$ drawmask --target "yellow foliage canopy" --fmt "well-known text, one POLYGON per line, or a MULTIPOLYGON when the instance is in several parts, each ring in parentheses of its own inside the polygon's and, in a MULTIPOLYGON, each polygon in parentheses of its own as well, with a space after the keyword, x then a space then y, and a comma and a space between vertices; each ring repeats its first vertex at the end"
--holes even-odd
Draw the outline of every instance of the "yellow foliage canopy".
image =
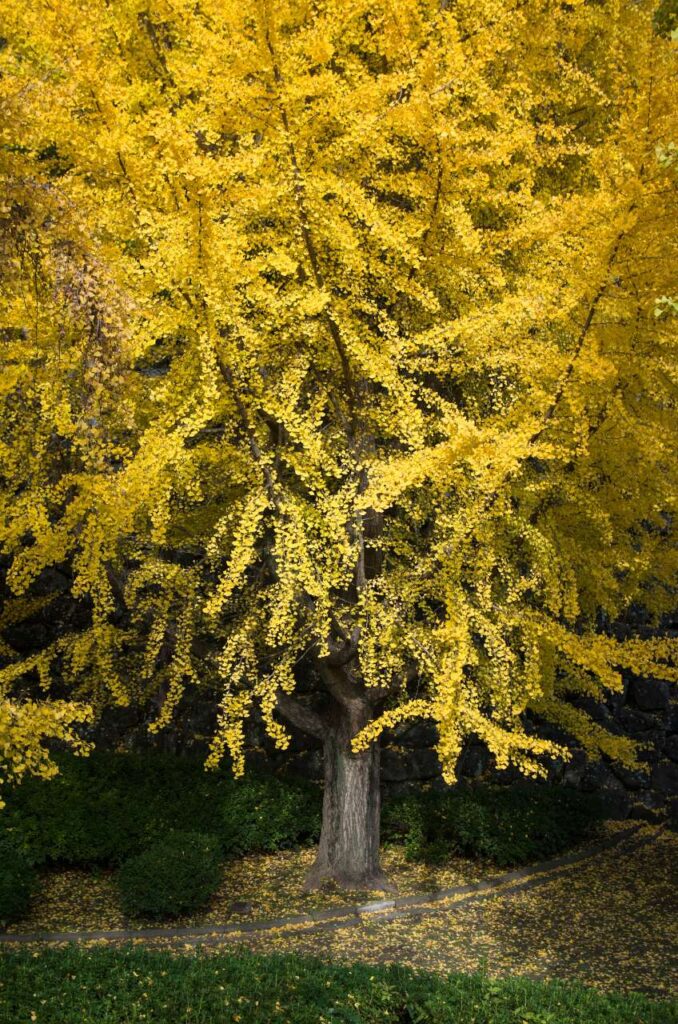
POLYGON ((568 699, 621 688, 621 668, 675 680, 675 648, 668 640, 615 640, 600 629, 636 602, 658 617, 670 602, 675 576, 676 333, 670 297, 675 259, 676 172, 664 155, 675 134, 671 43, 653 34, 651 4, 624 0, 455 0, 281 0, 7 1, 0 18, 0 166, 2 174, 0 529, 14 618, 28 613, 47 566, 67 566, 88 619, 37 655, 8 650, 0 679, 0 754, 15 773, 42 765, 36 746, 48 734, 67 739, 88 707, 158 698, 162 728, 189 682, 220 686, 220 723, 212 760, 227 749, 241 768, 243 719, 256 704, 279 745, 288 738, 275 714, 280 695, 299 691, 298 664, 342 662, 347 684, 374 709, 356 749, 408 715, 430 715, 440 728, 439 752, 449 779, 465 736, 481 735, 498 760, 533 773, 561 746, 525 730, 528 709, 563 727, 589 750, 633 762, 632 745, 601 730, 568 699), (75 703, 16 697, 22 677, 32 688, 38 662, 69 682, 75 703))

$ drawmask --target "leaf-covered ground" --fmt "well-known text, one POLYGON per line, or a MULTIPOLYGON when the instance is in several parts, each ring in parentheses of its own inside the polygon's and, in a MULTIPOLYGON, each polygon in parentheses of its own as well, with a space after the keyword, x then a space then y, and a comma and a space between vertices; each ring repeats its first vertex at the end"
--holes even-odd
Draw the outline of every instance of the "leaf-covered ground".
POLYGON ((608 991, 642 991, 660 997, 678 994, 678 892, 676 885, 678 834, 663 831, 650 843, 630 851, 614 848, 534 889, 463 904, 438 913, 382 923, 369 922, 353 928, 315 934, 283 934, 247 937, 248 946, 258 951, 311 952, 333 960, 397 963, 441 972, 485 970, 492 976, 517 976, 574 980, 608 991))
MULTIPOLYGON (((443 973, 485 971, 490 975, 577 980, 607 991, 638 991, 661 997, 678 993, 678 969, 671 955, 678 942, 678 900, 675 888, 675 867, 678 857, 678 835, 645 827, 644 835, 654 835, 646 845, 623 844, 599 854, 529 890, 518 892, 504 891, 485 899, 437 907, 393 921, 366 920, 358 926, 305 932, 300 928, 279 928, 271 931, 209 939, 213 951, 245 944, 256 952, 297 952, 339 961, 405 965, 443 973)), ((314 853, 306 850, 251 857, 227 865, 221 887, 205 914, 175 923, 205 925, 284 916, 374 898, 375 893, 302 893, 303 879, 314 853), (233 912, 233 903, 252 902, 250 913, 233 912)), ((120 911, 113 876, 64 870, 47 876, 30 918, 15 924, 12 931, 113 929, 144 924, 126 920, 120 911)), ((432 892, 498 873, 492 867, 456 858, 440 869, 406 863, 402 848, 384 850, 384 862, 402 895, 432 892)))
MULTIPOLYGON (((322 892, 304 893, 303 888, 305 876, 316 854, 311 848, 278 852, 270 855, 252 855, 226 863, 222 883, 206 911, 177 919, 174 923, 178 925, 231 923, 236 921, 275 918, 375 899, 384 894, 369 891, 347 893, 331 889, 322 892), (244 913, 236 911, 233 905, 247 903, 252 908, 244 913)), ((104 871, 90 872, 70 869, 49 871, 42 874, 39 893, 32 905, 30 916, 9 926, 12 932, 91 930, 157 926, 157 921, 128 920, 121 911, 114 873, 104 871)), ((385 869, 402 895, 422 894, 477 880, 498 873, 494 866, 460 858, 451 858, 446 864, 435 867, 407 862, 402 847, 393 846, 384 849, 382 858, 385 869)))

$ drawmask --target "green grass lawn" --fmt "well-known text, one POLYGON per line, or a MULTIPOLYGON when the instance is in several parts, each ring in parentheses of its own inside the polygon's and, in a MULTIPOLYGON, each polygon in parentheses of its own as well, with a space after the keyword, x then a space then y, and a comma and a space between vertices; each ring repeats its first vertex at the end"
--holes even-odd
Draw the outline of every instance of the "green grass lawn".
POLYGON ((341 966, 293 956, 258 957, 247 953, 182 955, 139 948, 68 947, 59 949, 10 951, 0 954, 0 1024, 116 1024, 233 1024, 429 1024, 677 1024, 678 1003, 654 1002, 643 997, 602 994, 575 984, 533 982, 522 979, 493 980, 481 975, 434 976, 395 967, 341 966))

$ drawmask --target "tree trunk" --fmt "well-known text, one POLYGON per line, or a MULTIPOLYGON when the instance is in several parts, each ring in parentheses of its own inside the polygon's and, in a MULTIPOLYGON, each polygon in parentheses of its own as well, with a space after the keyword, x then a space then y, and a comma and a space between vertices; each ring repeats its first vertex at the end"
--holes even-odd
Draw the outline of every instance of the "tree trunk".
POLYGON ((306 889, 316 888, 326 881, 332 881, 345 889, 394 890, 380 868, 380 760, 378 743, 373 743, 368 750, 357 754, 351 751, 351 740, 370 719, 369 706, 356 700, 350 707, 336 704, 331 722, 323 729, 324 769, 325 777, 321 834, 317 858, 307 877, 306 889))

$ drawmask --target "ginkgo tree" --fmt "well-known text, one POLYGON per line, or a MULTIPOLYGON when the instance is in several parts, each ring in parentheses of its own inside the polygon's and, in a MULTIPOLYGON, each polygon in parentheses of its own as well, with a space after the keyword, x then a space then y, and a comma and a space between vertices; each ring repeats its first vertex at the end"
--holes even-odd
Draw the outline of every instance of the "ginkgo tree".
POLYGON ((444 777, 452 782, 461 746, 472 734, 486 742, 497 764, 535 775, 573 739, 591 754, 635 764, 634 744, 594 723, 577 697, 600 698, 622 687, 622 670, 675 680, 676 649, 667 638, 617 640, 603 627, 636 601, 657 618, 670 604, 675 575, 676 409, 675 318, 654 300, 674 293, 676 178, 656 154, 675 138, 671 42, 653 32, 653 6, 642 0, 117 0, 8 0, 0 17, 0 156, 3 178, 1 536, 6 566, 5 631, 45 602, 45 570, 65 566, 82 613, 47 643, 26 654, 5 643, 0 681, 0 749, 9 775, 50 770, 44 736, 79 743, 80 722, 106 705, 154 701, 156 730, 180 713, 184 690, 218 682, 218 723, 207 764, 229 754, 236 773, 244 770, 244 722, 256 710, 277 746, 286 747, 290 724, 322 740, 325 758, 324 825, 309 884, 384 885, 379 862, 379 735, 416 716, 435 721, 444 777), (558 726, 561 741, 539 737, 540 720, 558 726))

